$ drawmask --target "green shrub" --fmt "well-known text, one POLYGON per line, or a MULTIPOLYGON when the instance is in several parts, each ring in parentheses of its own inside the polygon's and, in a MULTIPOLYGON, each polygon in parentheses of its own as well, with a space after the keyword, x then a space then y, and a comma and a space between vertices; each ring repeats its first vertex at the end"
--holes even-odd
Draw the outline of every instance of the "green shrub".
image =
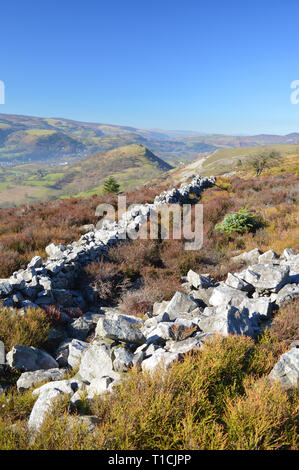
POLYGON ((250 231, 254 232, 258 228, 262 226, 262 221, 261 216, 255 214, 249 211, 246 207, 242 207, 240 210, 231 214, 228 214, 220 224, 216 224, 215 228, 221 232, 224 233, 230 234, 234 232, 242 233, 250 231))

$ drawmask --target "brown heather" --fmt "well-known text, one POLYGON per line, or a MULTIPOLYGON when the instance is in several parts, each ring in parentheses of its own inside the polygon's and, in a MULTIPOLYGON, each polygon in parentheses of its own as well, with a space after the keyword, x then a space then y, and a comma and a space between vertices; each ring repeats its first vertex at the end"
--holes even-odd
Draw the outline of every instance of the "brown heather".
POLYGON ((174 364, 167 372, 160 370, 153 376, 134 369, 129 372, 127 380, 121 383, 111 395, 97 398, 87 411, 100 419, 92 433, 82 424, 70 426, 70 419, 74 420, 77 414, 69 408, 67 399, 57 402, 34 442, 30 441, 26 431, 26 422, 34 400, 29 392, 18 394, 12 399, 12 392, 6 397, 0 395, 0 449, 41 449, 54 450, 58 449, 157 450, 207 449, 212 450, 267 450, 298 449, 298 394, 285 392, 277 385, 269 385, 264 378, 276 361, 273 354, 262 345, 256 344, 250 339, 242 336, 217 337, 207 343, 201 352, 185 356, 184 362, 174 364))

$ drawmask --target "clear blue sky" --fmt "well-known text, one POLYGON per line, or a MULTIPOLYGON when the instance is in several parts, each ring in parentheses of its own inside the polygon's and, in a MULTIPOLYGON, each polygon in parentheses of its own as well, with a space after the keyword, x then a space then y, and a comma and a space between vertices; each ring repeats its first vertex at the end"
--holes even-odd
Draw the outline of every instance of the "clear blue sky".
POLYGON ((59 0, 44 1, 38 0, 1 1, 0 12, 0 79, 6 84, 6 104, 0 106, 0 113, 25 114, 128 125, 144 128, 180 129, 237 134, 299 132, 299 106, 290 103, 290 82, 299 79, 299 0, 205 0, 113 0, 59 0))

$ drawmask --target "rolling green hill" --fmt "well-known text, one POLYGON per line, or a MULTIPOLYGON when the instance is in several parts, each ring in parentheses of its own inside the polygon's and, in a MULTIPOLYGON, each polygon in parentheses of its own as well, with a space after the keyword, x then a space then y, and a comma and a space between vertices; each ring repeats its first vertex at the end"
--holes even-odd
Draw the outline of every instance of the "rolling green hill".
POLYGON ((86 196, 102 192, 104 179, 112 174, 120 184, 120 190, 135 189, 147 182, 157 178, 172 168, 169 164, 160 159, 144 146, 136 144, 115 149, 104 153, 98 153, 70 164, 41 168, 33 163, 0 169, 0 208, 25 203, 52 200, 57 198, 73 196, 86 196))

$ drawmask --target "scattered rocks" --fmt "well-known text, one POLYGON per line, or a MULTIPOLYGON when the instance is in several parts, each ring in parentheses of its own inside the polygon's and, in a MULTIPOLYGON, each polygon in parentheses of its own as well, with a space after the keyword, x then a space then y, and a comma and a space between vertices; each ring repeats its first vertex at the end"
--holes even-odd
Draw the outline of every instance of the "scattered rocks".
MULTIPOLYGON (((80 403, 84 391, 89 399, 110 391, 131 367, 139 365, 143 371, 153 373, 160 367, 168 368, 173 362, 183 359, 184 354, 201 349, 206 338, 217 333, 224 335, 239 334, 255 337, 260 330, 260 323, 270 318, 271 310, 298 296, 299 255, 289 248, 279 257, 272 249, 263 254, 258 248, 232 258, 236 262, 243 262, 251 265, 241 273, 229 273, 225 282, 215 283, 208 276, 189 270, 183 287, 187 293, 176 292, 171 300, 153 304, 153 313, 147 313, 147 320, 121 314, 118 310, 104 309, 100 312, 94 305, 94 311, 74 319, 66 317, 61 331, 55 328, 49 337, 56 359, 47 353, 35 348, 16 345, 7 355, 7 361, 10 366, 24 372, 18 381, 18 390, 26 390, 44 379, 53 381, 32 392, 38 397, 29 419, 29 431, 38 430, 56 398, 67 395, 74 407, 80 403), (63 380, 65 371, 57 367, 79 368, 78 379, 63 380), (89 335, 95 330, 94 339, 89 335), (84 342, 88 336, 91 343, 84 342)), ((211 186, 215 183, 215 178, 196 177, 189 183, 162 193, 155 198, 154 204, 135 205, 117 222, 82 227, 83 237, 69 245, 51 244, 45 249, 49 259, 43 261, 38 255, 32 259, 25 270, 16 271, 11 278, 0 280, 0 297, 7 307, 29 308, 54 303, 62 307, 87 307, 87 303, 95 300, 94 292, 90 289, 83 292, 73 290, 75 281, 83 266, 102 257, 110 246, 122 238, 128 228, 133 230, 146 220, 149 213, 161 204, 188 202, 190 194, 199 196, 204 188, 211 186)), ((298 382, 298 348, 293 347, 289 352, 282 356, 269 376, 278 380, 286 387, 294 387, 298 382)), ((5 363, 4 345, 0 341, 0 365, 5 363)))

